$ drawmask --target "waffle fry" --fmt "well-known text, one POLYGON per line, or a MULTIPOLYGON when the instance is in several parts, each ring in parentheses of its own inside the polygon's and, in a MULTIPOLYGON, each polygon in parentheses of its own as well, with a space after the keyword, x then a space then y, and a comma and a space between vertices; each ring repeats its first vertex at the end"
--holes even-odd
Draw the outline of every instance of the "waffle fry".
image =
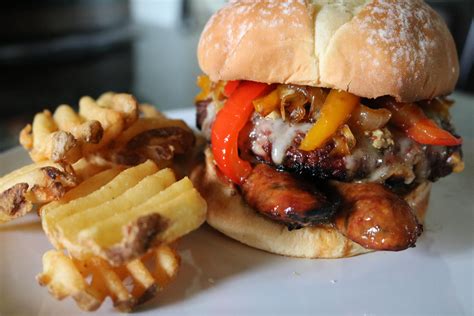
POLYGON ((139 105, 139 113, 141 117, 146 118, 160 118, 165 119, 166 117, 165 115, 156 109, 157 108, 152 105, 147 103, 143 103, 139 105))
POLYGON ((196 229, 205 221, 207 204, 187 177, 177 181, 174 171, 168 168, 176 154, 184 154, 191 150, 195 143, 194 133, 183 121, 169 119, 151 105, 139 105, 133 96, 108 92, 95 100, 87 96, 80 99, 78 113, 68 105, 61 105, 52 113, 46 110, 36 115, 31 125, 27 125, 20 133, 20 142, 36 163, 20 169, 0 179, 0 223, 21 216, 38 205, 43 229, 56 250, 49 251, 43 255, 43 272, 36 277, 41 286, 46 286, 51 294, 59 300, 71 296, 82 310, 91 311, 98 309, 108 296, 118 310, 127 311, 150 299, 174 278, 178 271, 180 260, 178 254, 168 245, 182 236, 196 229))
POLYGON ((156 233, 155 242, 168 243, 173 241, 199 227, 202 223, 206 206, 188 178, 178 181, 147 201, 138 206, 125 211, 119 216, 109 216, 103 219, 99 219, 93 224, 81 230, 78 234, 78 240, 97 254, 101 253, 112 262, 121 262, 133 257, 136 253, 140 253, 146 250, 148 241, 144 239, 144 230, 140 227, 157 225, 158 229, 156 233))
POLYGON ((92 159, 82 158, 73 164, 72 167, 76 174, 77 178, 81 181, 88 179, 97 174, 103 171, 111 168, 120 167, 119 165, 99 164, 95 163, 92 159))
POLYGON ((20 142, 25 149, 29 150, 30 156, 34 162, 45 161, 43 160, 62 161, 73 161, 79 159, 80 154, 77 141, 71 133, 63 131, 59 131, 51 113, 46 110, 35 115, 32 125, 28 125, 20 132, 20 142))
POLYGON ((133 96, 129 94, 121 93, 108 92, 103 94, 97 99, 97 103, 99 106, 112 109, 122 114, 124 118, 125 127, 128 127, 134 123, 138 119, 139 113, 139 107, 137 101, 133 96))
MULTIPOLYGON (((112 200, 127 190, 129 186, 133 186, 146 176, 154 173, 159 170, 153 162, 147 162, 136 167, 126 170, 116 177, 110 182, 103 186, 99 189, 88 195, 71 201, 65 204, 59 206, 55 203, 46 205, 41 208, 43 230, 45 231, 54 245, 61 244, 52 239, 51 228, 59 221, 75 213, 76 209, 87 209, 103 203, 108 200, 112 200)), ((78 186, 72 190, 72 193, 77 192, 87 186, 87 184, 78 186)))
POLYGON ((83 143, 98 144, 102 138, 104 132, 102 126, 99 121, 95 120, 89 120, 84 122, 82 118, 68 105, 60 105, 55 111, 53 115, 54 122, 55 122, 59 130, 71 133, 75 139, 83 143))
POLYGON ((35 162, 48 160, 73 164, 81 160, 87 163, 91 168, 85 170, 93 170, 92 166, 97 166, 103 170, 118 164, 132 166, 142 163, 150 159, 163 168, 171 166, 171 160, 178 154, 183 154, 189 151, 195 144, 195 137, 193 131, 181 120, 175 120, 169 119, 151 105, 147 104, 139 105, 137 101, 132 95, 120 93, 107 92, 103 94, 96 100, 87 96, 81 98, 79 102, 79 110, 77 114, 69 105, 60 105, 53 114, 46 110, 35 115, 32 125, 28 125, 20 132, 20 142, 35 162))
POLYGON ((43 228, 53 244, 58 248, 66 248, 75 258, 84 258, 93 255, 103 258, 113 266, 117 266, 141 256, 153 246, 162 243, 169 243, 199 227, 205 221, 206 203, 192 185, 189 179, 185 178, 177 182, 173 172, 169 169, 158 170, 157 166, 150 160, 136 167, 130 168, 116 175, 109 181, 108 171, 98 174, 70 191, 64 199, 44 206, 41 211, 43 228), (96 190, 88 189, 93 186, 96 190))
POLYGON ((133 165, 144 162, 149 159, 153 161, 163 168, 169 166, 172 160, 176 154, 184 154, 194 146, 195 142, 195 136, 191 129, 181 120, 177 120, 169 119, 163 116, 141 118, 138 120, 118 137, 114 142, 112 148, 107 148, 106 152, 101 153, 101 156, 108 160, 118 164, 133 165))
POLYGON ((110 297, 115 307, 121 311, 126 312, 154 297, 158 291, 165 287, 177 274, 180 262, 179 255, 167 245, 163 245, 150 251, 146 255, 118 267, 112 267, 103 259, 96 257, 91 257, 81 260, 69 257, 60 251, 52 250, 43 255, 43 272, 37 276, 39 284, 47 287, 52 296, 60 300, 70 296, 74 299, 80 308, 87 311, 94 311, 100 307, 105 298, 110 297))
POLYGON ((58 199, 64 195, 67 189, 77 184, 77 179, 73 171, 69 166, 50 162, 41 162, 28 165, 22 168, 16 170, 0 178, 0 223, 5 222, 24 215, 33 209, 33 205, 43 204, 58 199))
POLYGON ((63 195, 60 200, 53 201, 49 203, 43 207, 39 209, 40 215, 44 212, 48 212, 48 210, 56 208, 73 200, 75 200, 90 194, 99 189, 109 182, 120 173, 124 169, 121 167, 116 167, 114 168, 108 169, 88 178, 81 183, 81 185, 70 190, 63 195))
POLYGON ((28 125, 20 132, 20 143, 28 150, 33 161, 37 162, 46 160, 67 162, 71 164, 88 155, 96 152, 110 143, 138 119, 138 103, 132 95, 109 93, 103 95, 96 101, 89 97, 82 97, 79 103, 79 113, 76 113, 69 105, 60 105, 53 114, 46 110, 35 115, 32 125, 28 125))
POLYGON ((125 123, 128 116, 123 113, 108 107, 102 107, 93 99, 87 96, 81 98, 79 102, 79 114, 87 120, 98 120, 103 128, 104 132, 103 137, 100 143, 88 146, 85 150, 84 156, 85 155, 96 152, 114 140, 127 127, 125 123))

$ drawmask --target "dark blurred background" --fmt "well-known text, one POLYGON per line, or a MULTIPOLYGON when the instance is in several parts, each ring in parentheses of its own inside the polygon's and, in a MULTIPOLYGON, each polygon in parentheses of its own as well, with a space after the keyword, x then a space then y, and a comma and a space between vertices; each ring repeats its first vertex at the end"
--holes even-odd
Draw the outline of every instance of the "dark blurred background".
MULTIPOLYGON (((200 73, 196 58, 196 47, 202 27, 210 15, 224 4, 223 0, 17 0, 1 2, 0 11, 0 151, 16 145, 18 132, 26 123, 31 121, 34 113, 45 108, 53 108, 62 103, 76 106, 79 98, 84 95, 96 96, 105 91, 123 91, 133 93, 139 100, 149 102, 164 110, 191 106, 196 93, 195 78, 200 73)), ((473 67, 474 45, 473 0, 440 0, 429 2, 445 19, 455 38, 461 65, 461 74, 457 89, 474 94, 474 71, 473 67)))

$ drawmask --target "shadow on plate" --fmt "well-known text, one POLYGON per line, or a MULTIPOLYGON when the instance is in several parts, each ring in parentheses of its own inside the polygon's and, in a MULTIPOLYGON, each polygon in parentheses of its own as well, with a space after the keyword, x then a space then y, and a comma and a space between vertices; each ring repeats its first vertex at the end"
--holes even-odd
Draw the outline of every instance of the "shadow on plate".
POLYGON ((218 285, 233 277, 257 268, 272 260, 276 257, 263 251, 249 247, 231 239, 218 232, 206 224, 198 230, 180 240, 178 247, 182 260, 180 270, 177 279, 164 290, 163 293, 159 293, 156 298, 139 308, 138 311, 144 311, 184 301, 210 288, 218 285))

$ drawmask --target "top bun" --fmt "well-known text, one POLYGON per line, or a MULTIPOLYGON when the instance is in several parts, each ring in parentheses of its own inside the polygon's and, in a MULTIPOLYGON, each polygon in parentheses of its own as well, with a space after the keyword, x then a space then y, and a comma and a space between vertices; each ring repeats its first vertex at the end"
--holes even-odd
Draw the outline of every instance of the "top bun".
POLYGON ((312 0, 283 0, 279 1, 263 0, 242 0, 231 2, 212 16, 202 33, 198 48, 198 58, 201 69, 214 81, 239 79, 270 83, 287 83, 332 88, 348 91, 361 97, 372 98, 388 95, 395 97, 399 101, 408 102, 431 98, 450 93, 454 88, 458 77, 459 69, 455 44, 447 27, 440 16, 422 0, 312 0))

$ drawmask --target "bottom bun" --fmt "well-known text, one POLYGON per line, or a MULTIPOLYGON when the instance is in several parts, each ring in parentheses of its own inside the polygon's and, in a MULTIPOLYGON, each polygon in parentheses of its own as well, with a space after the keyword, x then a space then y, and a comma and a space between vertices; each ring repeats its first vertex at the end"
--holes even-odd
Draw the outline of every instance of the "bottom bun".
MULTIPOLYGON (((266 218, 260 215, 246 203, 234 185, 228 182, 217 172, 211 151, 207 148, 205 163, 198 165, 191 174, 191 178, 195 185, 207 201, 208 205, 207 222, 214 228, 226 235, 249 246, 277 254, 295 257, 314 258, 339 258, 353 256, 373 251, 365 248, 347 238, 336 229, 329 225, 324 226, 306 227, 291 231, 284 225, 266 218)), ((431 183, 426 182, 419 185, 404 198, 416 213, 421 224, 428 204, 431 183)))

